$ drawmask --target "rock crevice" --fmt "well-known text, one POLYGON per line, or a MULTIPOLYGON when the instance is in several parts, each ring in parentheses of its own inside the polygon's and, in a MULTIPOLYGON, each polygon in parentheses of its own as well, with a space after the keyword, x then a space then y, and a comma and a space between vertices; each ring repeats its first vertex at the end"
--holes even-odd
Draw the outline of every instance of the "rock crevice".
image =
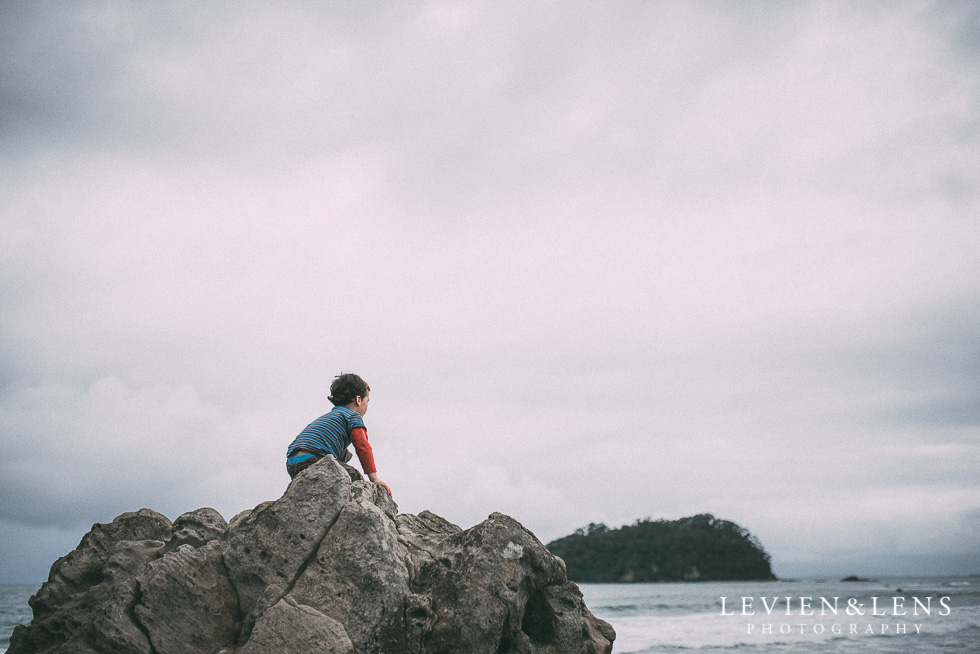
POLYGON ((467 531, 432 513, 403 514, 379 484, 351 482, 346 472, 329 457, 299 474, 279 500, 265 503, 226 522, 214 509, 202 508, 171 521, 149 508, 120 515, 112 523, 95 525, 73 552, 55 562, 48 580, 30 601, 35 617, 30 625, 16 627, 7 654, 79 653, 84 654, 272 654, 317 652, 372 654, 602 654, 611 652, 615 631, 589 611, 577 586, 566 579, 564 564, 513 518, 497 513, 467 531))

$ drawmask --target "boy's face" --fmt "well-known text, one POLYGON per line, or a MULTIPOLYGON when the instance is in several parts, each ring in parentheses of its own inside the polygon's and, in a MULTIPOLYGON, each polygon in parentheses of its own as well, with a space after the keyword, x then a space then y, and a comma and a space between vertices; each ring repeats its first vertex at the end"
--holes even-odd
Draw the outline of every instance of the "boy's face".
POLYGON ((366 392, 365 396, 357 396, 354 401, 350 406, 355 411, 363 417, 367 413, 370 392, 366 392))

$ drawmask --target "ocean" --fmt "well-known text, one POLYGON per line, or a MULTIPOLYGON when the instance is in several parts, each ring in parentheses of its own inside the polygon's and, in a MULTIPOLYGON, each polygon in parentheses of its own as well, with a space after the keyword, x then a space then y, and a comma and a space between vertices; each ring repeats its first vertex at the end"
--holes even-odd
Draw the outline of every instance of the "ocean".
MULTIPOLYGON (((929 652, 980 653, 980 577, 943 577, 935 578, 885 578, 864 582, 843 582, 832 580, 806 580, 767 582, 709 582, 662 584, 581 584, 587 604, 594 614, 612 623, 618 634, 613 650, 615 654, 702 652, 745 654, 778 652, 867 654, 929 652)), ((27 601, 38 587, 0 585, 0 653, 6 651, 13 626, 30 622, 31 614, 27 601)))
POLYGON ((590 611, 612 624, 618 634, 612 651, 618 654, 701 652, 749 654, 778 652, 868 654, 926 652, 980 652, 980 577, 944 577, 936 578, 881 578, 870 581, 806 580, 763 582, 713 582, 650 584, 581 584, 590 611))
POLYGON ((19 624, 28 624, 32 618, 32 613, 27 601, 38 589, 40 585, 0 585, 0 652, 5 652, 9 644, 9 638, 15 626, 19 624))

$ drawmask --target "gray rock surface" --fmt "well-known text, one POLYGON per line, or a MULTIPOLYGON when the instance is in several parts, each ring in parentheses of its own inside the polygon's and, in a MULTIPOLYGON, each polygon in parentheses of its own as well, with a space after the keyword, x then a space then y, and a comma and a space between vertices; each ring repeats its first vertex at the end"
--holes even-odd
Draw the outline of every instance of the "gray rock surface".
POLYGON ((608 624, 589 613, 577 586, 566 579, 564 564, 514 519, 497 513, 466 531, 432 513, 402 514, 380 485, 354 481, 329 457, 299 474, 278 501, 266 502, 226 523, 216 511, 206 508, 184 514, 173 522, 149 509, 121 515, 109 524, 96 524, 75 550, 54 563, 48 580, 30 601, 35 616, 30 625, 15 628, 7 654, 172 654, 305 654, 312 652, 375 654, 603 654, 611 651, 615 633, 608 624))
POLYGON ((140 602, 134 606, 134 617, 144 629, 157 654, 209 654, 235 639, 239 628, 238 596, 229 579, 223 560, 225 542, 213 540, 197 548, 184 543, 161 558, 149 563, 137 577, 141 593, 140 602))
POLYGON ((237 654, 265 654, 271 652, 316 652, 326 654, 350 654, 355 651, 343 625, 337 621, 308 606, 300 605, 288 598, 283 598, 260 616, 247 643, 238 650, 237 654))

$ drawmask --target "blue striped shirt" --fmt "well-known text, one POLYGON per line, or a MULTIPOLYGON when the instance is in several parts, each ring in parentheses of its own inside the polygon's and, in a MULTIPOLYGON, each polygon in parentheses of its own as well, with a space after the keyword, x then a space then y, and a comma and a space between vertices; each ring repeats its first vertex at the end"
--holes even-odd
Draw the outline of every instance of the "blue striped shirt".
POLYGON ((359 427, 367 430, 360 414, 346 406, 335 406, 330 412, 318 418, 311 423, 292 441, 287 450, 287 458, 295 449, 302 449, 325 455, 329 453, 340 460, 341 454, 351 445, 351 434, 352 430, 359 427))

